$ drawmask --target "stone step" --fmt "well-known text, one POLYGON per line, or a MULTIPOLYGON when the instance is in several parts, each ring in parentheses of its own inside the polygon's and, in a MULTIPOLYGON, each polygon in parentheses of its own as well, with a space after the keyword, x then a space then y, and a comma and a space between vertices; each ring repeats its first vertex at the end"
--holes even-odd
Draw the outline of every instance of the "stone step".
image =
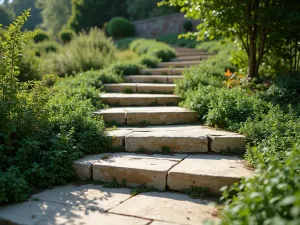
POLYGON ((178 107, 167 107, 161 106, 163 107, 122 107, 103 109, 96 112, 94 114, 103 116, 105 122, 116 124, 125 124, 129 125, 140 124, 149 124, 153 125, 168 124, 184 124, 195 123, 197 120, 197 113, 184 108, 178 107))
POLYGON ((103 103, 108 104, 114 106, 153 106, 158 105, 165 106, 163 105, 177 106, 180 101, 180 97, 176 95, 168 94, 130 94, 110 93, 105 93, 100 95, 100 98, 103 103))
POLYGON ((176 62, 163 62, 158 65, 158 68, 183 68, 193 66, 199 65, 202 62, 200 61, 178 61, 176 62))
POLYGON ((182 73, 185 69, 186 68, 153 68, 151 69, 142 69, 141 72, 142 74, 147 75, 147 74, 152 75, 181 75, 182 73))
POLYGON ((212 56, 210 55, 197 55, 193 56, 184 56, 178 57, 171 59, 171 62, 177 62, 192 61, 196 61, 208 59, 208 58, 212 56))
POLYGON ((190 48, 180 48, 176 47, 174 48, 176 52, 196 52, 200 53, 204 55, 208 55, 217 54, 213 52, 208 52, 200 49, 190 48))
POLYGON ((206 56, 210 56, 215 55, 214 53, 210 53, 198 52, 192 51, 190 52, 176 52, 176 56, 179 57, 195 56, 199 56, 203 57, 206 56))
POLYGON ((165 93, 170 94, 174 93, 175 84, 155 84, 135 83, 118 83, 116 84, 104 84, 105 90, 109 92, 136 93, 165 93))
POLYGON ((133 128, 129 127, 123 128, 119 128, 113 131, 109 131, 108 134, 112 139, 112 143, 114 148, 131 152, 147 151, 148 152, 160 152, 164 151, 182 153, 218 152, 243 153, 245 150, 245 140, 244 136, 235 133, 217 130, 205 126, 197 125, 167 125, 163 126, 152 126, 141 128, 133 128))
POLYGON ((170 75, 172 76, 164 75, 131 75, 129 76, 124 76, 124 80, 127 82, 138 83, 166 83, 164 84, 170 83, 174 83, 174 81, 178 79, 182 79, 184 77, 180 75, 170 75))
POLYGON ((253 172, 245 167, 243 159, 233 156, 228 156, 203 154, 193 155, 181 154, 165 155, 155 154, 151 155, 128 153, 108 153, 84 157, 73 162, 73 166, 79 178, 84 179, 92 179, 96 181, 109 182, 116 181, 119 183, 125 183, 129 186, 139 186, 143 185, 161 190, 165 190, 167 186, 172 190, 182 190, 194 187, 207 187, 211 193, 219 193, 221 187, 231 185, 239 180, 243 177, 250 177, 253 172))

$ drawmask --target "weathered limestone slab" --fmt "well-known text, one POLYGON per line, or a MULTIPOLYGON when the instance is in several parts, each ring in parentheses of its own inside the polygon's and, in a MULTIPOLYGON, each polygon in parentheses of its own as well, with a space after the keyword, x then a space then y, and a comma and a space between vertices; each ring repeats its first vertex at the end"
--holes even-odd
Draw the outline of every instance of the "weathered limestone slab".
POLYGON ((95 185, 90 184, 86 185, 77 186, 73 185, 68 185, 57 187, 51 190, 46 190, 40 193, 33 195, 32 198, 36 198, 41 200, 64 205, 75 206, 91 209, 98 210, 102 212, 106 211, 118 205, 131 197, 129 189, 121 188, 115 188, 107 189, 109 188, 104 188, 100 185, 95 185))
POLYGON ((112 105, 127 106, 144 106, 157 105, 157 104, 161 105, 165 105, 166 103, 176 105, 178 105, 180 98, 179 96, 170 94, 128 94, 110 93, 106 93, 101 95, 100 99, 104 102, 104 103, 112 105))
POLYGON ((129 76, 124 76, 124 80, 127 82, 140 83, 168 83, 167 80, 168 76, 166 75, 131 75, 129 76))
POLYGON ((174 93, 175 84, 137 84, 137 92, 140 93, 170 93, 170 94, 174 93))
POLYGON ((216 152, 231 152, 229 151, 236 152, 245 152, 245 138, 243 135, 233 134, 229 134, 227 135, 221 136, 217 136, 209 135, 210 143, 210 147, 211 151, 216 152))
POLYGON ((97 111, 93 113, 95 115, 102 116, 104 120, 105 121, 110 123, 119 124, 125 124, 125 117, 123 112, 117 111, 112 110, 112 108, 107 108, 109 109, 104 109, 97 111))
POLYGON ((150 223, 150 220, 131 217, 106 213, 96 210, 92 210, 84 208, 76 207, 71 207, 67 205, 63 205, 54 203, 39 201, 28 201, 23 203, 10 205, 0 208, 0 224, 39 225, 81 225, 85 224, 92 225, 100 225, 98 224, 113 225, 119 224, 126 225, 146 225, 150 223))
POLYGON ((154 68, 150 69, 145 69, 141 70, 141 73, 144 74, 161 75, 167 74, 172 75, 172 74, 175 75, 181 75, 182 73, 185 69, 183 68, 154 68))
POLYGON ((114 83, 112 84, 103 84, 104 87, 107 92, 112 92, 121 93, 125 92, 130 91, 134 93, 138 92, 137 91, 137 85, 134 83, 114 83))
POLYGON ((167 82, 170 83, 174 83, 175 81, 176 80, 181 79, 184 77, 180 75, 174 75, 172 76, 168 76, 168 78, 167 82))
POLYGON ((191 152, 208 152, 208 139, 205 133, 197 133, 187 129, 183 129, 173 130, 164 129, 158 130, 140 131, 135 131, 125 137, 125 150, 131 152, 137 151, 141 149, 145 149, 149 151, 158 152, 162 151, 163 147, 167 147, 173 152, 180 152, 184 153, 191 152))
POLYGON ((247 169, 244 164, 244 160, 237 157, 230 156, 214 155, 190 155, 181 162, 169 171, 168 176, 167 182, 168 186, 171 190, 181 190, 189 188, 193 186, 200 187, 207 187, 211 192, 215 193, 219 193, 221 187, 231 185, 235 182, 237 182, 243 177, 249 177, 253 174, 251 170, 247 169))
POLYGON ((146 155, 132 154, 127 154, 117 153, 112 155, 107 159, 100 160, 93 164, 93 179, 108 182, 115 180, 121 184, 125 179, 127 185, 132 186, 137 186, 144 185, 162 190, 164 190, 166 186, 166 179, 168 171, 175 165, 178 163, 178 158, 183 159, 187 155, 179 155, 171 156, 168 158, 150 157, 146 155))
POLYGON ((191 66, 199 65, 202 62, 197 60, 198 61, 183 61, 167 62, 163 62, 158 65, 159 68, 171 68, 169 67, 176 68, 183 68, 191 66))
POLYGON ((153 221, 150 225, 181 225, 179 224, 178 224, 166 222, 157 221, 153 221))
POLYGON ((192 61, 201 61, 203 56, 204 55, 197 55, 193 56, 187 56, 177 57, 170 60, 172 62, 177 62, 192 61))
POLYGON ((176 52, 196 52, 200 54, 207 55, 214 55, 217 53, 211 52, 204 51, 200 49, 189 48, 181 47, 183 48, 177 47, 175 49, 176 52))
POLYGON ((133 132, 133 130, 129 128, 127 129, 118 129, 111 131, 107 132, 109 137, 112 139, 112 147, 122 149, 125 147, 125 136, 132 132, 133 132))
POLYGON ((94 162, 98 161, 99 159, 100 158, 104 156, 109 155, 109 153, 103 153, 105 154, 90 155, 83 158, 77 160, 73 162, 72 166, 75 171, 76 174, 79 179, 84 180, 91 179, 92 177, 92 173, 91 169, 94 162))
POLYGON ((161 193, 154 192, 148 193, 141 194, 132 198, 112 209, 109 212, 128 215, 150 219, 155 220, 165 221, 165 222, 195 225, 203 224, 203 222, 207 219, 217 220, 216 216, 217 214, 217 209, 212 206, 208 206, 208 201, 196 199, 198 200, 192 199, 186 195, 174 193, 161 193))

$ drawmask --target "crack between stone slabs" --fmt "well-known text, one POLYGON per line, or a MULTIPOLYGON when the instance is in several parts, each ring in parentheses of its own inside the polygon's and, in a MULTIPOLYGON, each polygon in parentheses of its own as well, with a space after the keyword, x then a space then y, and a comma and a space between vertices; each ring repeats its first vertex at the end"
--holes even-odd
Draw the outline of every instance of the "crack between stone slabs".
MULTIPOLYGON (((125 214, 126 213, 124 213, 108 212, 106 213, 108 213, 116 215, 119 215, 124 216, 137 218, 139 219, 150 220, 151 222, 146 225, 152 224, 151 223, 156 221, 160 222, 175 224, 173 225, 178 225, 172 221, 163 220, 150 218, 138 216, 125 214)), ((183 225, 187 225, 189 224, 184 224, 180 223, 183 225)), ((135 197, 137 196, 132 196, 135 197)))
POLYGON ((165 185, 166 189, 169 189, 168 184, 168 177, 169 173, 174 167, 178 165, 187 158, 190 154, 187 154, 182 160, 177 162, 177 163, 170 167, 171 168, 167 171, 166 176, 166 187, 165 185))

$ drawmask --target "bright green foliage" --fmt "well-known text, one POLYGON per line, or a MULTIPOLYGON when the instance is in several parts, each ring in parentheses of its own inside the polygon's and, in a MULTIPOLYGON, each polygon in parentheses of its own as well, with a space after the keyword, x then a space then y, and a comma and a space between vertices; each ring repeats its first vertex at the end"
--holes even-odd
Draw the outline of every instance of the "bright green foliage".
POLYGON ((170 45, 176 45, 181 47, 194 48, 195 48, 198 42, 196 40, 189 38, 181 38, 177 37, 180 35, 176 34, 168 34, 170 35, 165 35, 157 37, 156 40, 160 42, 163 42, 170 45))
POLYGON ((183 27, 186 32, 189 32, 193 30, 193 24, 190 20, 186 20, 185 22, 184 20, 183 27))
POLYGON ((124 75, 122 76, 129 75, 136 75, 140 74, 140 69, 144 68, 139 64, 135 63, 131 63, 123 62, 121 63, 117 63, 112 65, 107 69, 110 70, 114 73, 112 74, 124 75))
POLYGON ((291 24, 300 24, 300 18, 299 14, 300 6, 298 0, 247 0, 242 1, 238 0, 164 0, 162 4, 181 7, 181 11, 186 13, 188 18, 199 19, 202 21, 198 26, 198 31, 194 34, 200 39, 207 37, 211 39, 221 36, 239 40, 247 54, 248 58, 248 77, 258 77, 259 67, 263 61, 263 58, 268 49, 272 47, 273 43, 282 44, 287 42, 295 47, 290 48, 298 52, 299 34, 299 27, 291 24))
POLYGON ((57 33, 67 24, 68 20, 71 15, 71 0, 36 0, 37 7, 41 9, 41 14, 43 19, 43 23, 41 25, 44 29, 48 30, 52 35, 57 33))
POLYGON ((126 1, 122 0, 100 0, 102 1, 96 0, 72 0, 72 14, 69 23, 70 28, 78 32, 82 30, 82 29, 87 30, 93 27, 97 27, 102 28, 105 22, 109 21, 112 18, 116 16, 127 17, 127 10, 126 1))
POLYGON ((113 17, 109 22, 107 27, 109 35, 110 35, 115 38, 121 38, 134 36, 135 32, 135 28, 133 24, 128 20, 124 18, 120 17, 113 17))
POLYGON ((127 37, 129 38, 124 38, 116 41, 115 43, 118 49, 123 50, 128 49, 130 45, 130 43, 136 39, 138 38, 136 37, 127 37))
POLYGON ((139 60, 138 60, 140 64, 144 65, 149 68, 156 68, 157 66, 161 61, 160 59, 152 56, 147 55, 143 55, 141 56, 140 56, 139 60))
POLYGON ((50 39, 50 37, 48 33, 44 31, 39 30, 38 33, 34 36, 34 40, 36 44, 37 43, 45 41, 50 39))
POLYGON ((73 37, 74 33, 72 30, 64 30, 60 31, 58 35, 60 39, 63 43, 67 43, 71 41, 73 37))
POLYGON ((43 68, 46 73, 55 72, 62 76, 69 74, 69 75, 77 72, 90 70, 93 69, 101 69, 110 64, 115 58, 115 53, 116 49, 112 41, 105 36, 104 32, 96 28, 92 28, 89 32, 83 32, 73 36, 73 39, 68 43, 63 46, 60 51, 56 53, 50 54, 44 59, 44 63, 43 68))
POLYGON ((148 54, 155 57, 160 59, 165 62, 168 61, 176 56, 174 49, 169 46, 169 45, 159 42, 153 40, 141 39, 137 39, 130 43, 130 49, 140 55, 147 54, 148 54))
POLYGON ((226 200, 226 205, 222 213, 222 220, 221 224, 228 225, 236 224, 238 225, 261 224, 282 224, 295 225, 300 223, 300 199, 299 195, 300 185, 300 172, 299 168, 300 152, 300 146, 296 145, 293 149, 286 152, 285 160, 281 161, 276 157, 272 156, 265 161, 263 156, 257 153, 256 153, 258 160, 259 158, 258 176, 243 181, 239 184, 235 185, 223 193, 223 199, 226 200))

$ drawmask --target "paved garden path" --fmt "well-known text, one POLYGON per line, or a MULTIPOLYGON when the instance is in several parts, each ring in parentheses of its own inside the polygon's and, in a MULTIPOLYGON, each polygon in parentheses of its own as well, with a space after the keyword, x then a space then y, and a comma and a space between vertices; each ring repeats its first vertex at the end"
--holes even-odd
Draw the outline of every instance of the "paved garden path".
POLYGON ((78 186, 70 185, 48 190, 33 196, 31 201, 23 203, 0 208, 0 218, 12 221, 18 224, 87 224, 120 225, 146 225, 200 224, 207 219, 217 220, 218 214, 217 208, 208 204, 212 199, 196 200, 178 192, 193 187, 200 187, 207 192, 218 194, 223 186, 230 185, 244 177, 251 176, 252 172, 244 166, 244 161, 237 156, 225 154, 245 150, 244 136, 237 134, 213 129, 197 124, 197 113, 177 106, 181 98, 173 94, 174 88, 174 80, 182 78, 181 73, 187 67, 201 63, 210 55, 201 51, 181 48, 177 48, 177 57, 170 62, 160 64, 158 68, 141 70, 141 75, 125 76, 125 83, 105 85, 107 93, 101 95, 101 100, 112 107, 97 111, 95 115, 101 115, 107 123, 117 124, 118 128, 107 131, 112 139, 114 153, 103 154, 88 156, 74 162, 73 166, 79 178, 97 181, 125 183, 128 187, 144 186, 153 187, 159 191, 144 193, 132 197, 129 189, 125 188, 120 189, 116 188, 107 189, 100 185, 84 185, 78 186))

